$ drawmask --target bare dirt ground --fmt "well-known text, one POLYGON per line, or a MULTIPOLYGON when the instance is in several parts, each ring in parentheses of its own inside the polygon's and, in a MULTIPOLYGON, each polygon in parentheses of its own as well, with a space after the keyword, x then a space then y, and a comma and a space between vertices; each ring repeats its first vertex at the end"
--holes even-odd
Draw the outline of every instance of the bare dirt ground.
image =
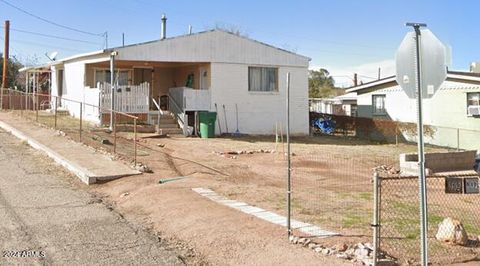
MULTIPOLYGON (((95 190, 113 201, 125 212, 141 218, 157 230, 175 232, 174 236, 193 244, 213 264, 325 264, 314 252, 287 244, 285 238, 286 232, 284 228, 268 224, 249 216, 208 201, 192 192, 192 187, 207 187, 229 198, 242 201, 285 215, 286 211, 286 163, 282 154, 283 148, 268 137, 222 138, 205 140, 194 138, 172 137, 159 139, 147 138, 140 140, 141 150, 148 155, 139 157, 139 161, 148 165, 155 172, 142 178, 126 178, 98 186, 95 190), (165 184, 158 184, 159 179, 187 175, 186 179, 165 184), (226 151, 256 151, 252 154, 218 154, 226 151), (130 196, 120 198, 127 191, 130 196)), ((341 237, 316 240, 323 244, 354 243, 371 241, 370 223, 371 219, 371 176, 373 166, 397 163, 399 153, 416 151, 413 145, 382 145, 365 141, 333 137, 313 138, 294 138, 293 151, 293 218, 312 223, 341 234, 341 237)), ((122 134, 123 138, 130 139, 131 134, 122 134)))

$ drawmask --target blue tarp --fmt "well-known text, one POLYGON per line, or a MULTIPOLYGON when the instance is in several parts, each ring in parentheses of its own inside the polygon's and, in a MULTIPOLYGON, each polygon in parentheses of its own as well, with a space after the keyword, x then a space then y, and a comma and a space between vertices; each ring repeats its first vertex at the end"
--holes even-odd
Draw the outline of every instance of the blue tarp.
POLYGON ((331 118, 318 118, 313 121, 313 126, 318 129, 324 134, 328 134, 330 135, 334 133, 336 125, 335 121, 331 120, 331 118))

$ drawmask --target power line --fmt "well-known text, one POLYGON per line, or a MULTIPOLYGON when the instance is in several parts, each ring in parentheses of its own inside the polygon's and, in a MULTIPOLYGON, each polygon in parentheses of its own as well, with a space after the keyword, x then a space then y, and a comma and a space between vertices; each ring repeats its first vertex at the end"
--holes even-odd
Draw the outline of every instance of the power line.
MULTIPOLYGON (((69 37, 62 37, 62 36, 46 34, 42 33, 34 32, 18 29, 10 28, 11 31, 13 31, 30 34, 45 37, 52 38, 70 41, 78 42, 96 45, 99 45, 99 43, 84 40, 68 38, 69 37)), ((4 28, 2 25, 1 28, 4 28)))
POLYGON ((42 43, 38 43, 29 41, 14 39, 9 40, 14 43, 20 43, 32 45, 44 47, 49 48, 54 48, 60 50, 78 52, 85 52, 83 49, 83 51, 81 50, 68 48, 51 45, 42 43))
POLYGON ((0 0, 0 2, 2 2, 7 5, 21 12, 40 20, 55 26, 59 27, 73 31, 89 35, 96 36, 104 36, 104 33, 99 34, 95 33, 89 32, 60 24, 50 20, 43 18, 23 9, 14 5, 9 2, 5 0, 0 0))

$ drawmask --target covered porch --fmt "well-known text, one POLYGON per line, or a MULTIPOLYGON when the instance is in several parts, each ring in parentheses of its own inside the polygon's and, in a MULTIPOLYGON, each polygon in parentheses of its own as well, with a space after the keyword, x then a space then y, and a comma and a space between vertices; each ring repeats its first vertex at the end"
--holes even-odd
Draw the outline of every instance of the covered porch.
MULTIPOLYGON (((210 91, 211 80, 210 75, 210 63, 200 62, 187 63, 183 62, 119 61, 114 62, 115 76, 114 81, 117 85, 114 92, 114 110, 135 115, 146 123, 160 126, 161 117, 169 116, 175 119, 186 136, 191 134, 195 125, 194 116, 188 115, 200 111, 209 111, 211 98, 210 91)), ((85 65, 85 83, 86 91, 98 92, 99 105, 105 109, 100 115, 102 121, 109 121, 109 114, 106 110, 111 108, 111 88, 110 61, 90 63, 85 65)))

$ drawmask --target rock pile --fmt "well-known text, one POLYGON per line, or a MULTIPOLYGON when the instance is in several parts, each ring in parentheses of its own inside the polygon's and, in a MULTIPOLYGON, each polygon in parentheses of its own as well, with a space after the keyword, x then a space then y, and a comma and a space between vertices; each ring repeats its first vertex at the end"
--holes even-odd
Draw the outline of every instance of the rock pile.
MULTIPOLYGON (((295 244, 301 245, 321 254, 331 256, 335 256, 342 259, 351 261, 353 263, 357 263, 361 265, 373 265, 373 245, 370 243, 359 243, 352 245, 348 245, 344 243, 335 245, 331 247, 326 246, 312 242, 311 239, 294 236, 290 236, 290 243, 295 244)), ((384 260, 385 256, 381 253, 379 253, 379 257, 384 260)))
POLYGON ((268 150, 261 149, 257 150, 253 150, 249 151, 244 150, 238 151, 233 151, 217 152, 213 151, 213 153, 218 155, 222 157, 233 159, 237 159, 238 154, 239 155, 243 155, 247 154, 252 155, 250 154, 265 153, 274 153, 277 151, 273 150, 268 150))
POLYGON ((393 166, 383 165, 382 165, 374 168, 372 169, 378 173, 382 173, 390 175, 396 175, 400 174, 401 171, 393 166))
POLYGON ((468 242, 468 237, 467 233, 464 228, 464 227, 460 221, 447 217, 439 224, 437 233, 435 236, 437 240, 447 243, 455 245, 460 245, 465 246, 468 242))

